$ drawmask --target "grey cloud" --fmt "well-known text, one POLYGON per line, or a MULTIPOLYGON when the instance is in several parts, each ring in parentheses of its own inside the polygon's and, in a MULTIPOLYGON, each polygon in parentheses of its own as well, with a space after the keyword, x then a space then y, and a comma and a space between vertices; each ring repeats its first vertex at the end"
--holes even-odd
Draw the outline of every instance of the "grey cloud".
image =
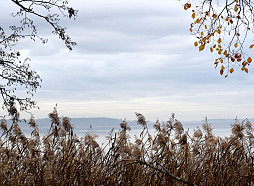
POLYGON ((193 47, 193 38, 188 31, 189 19, 178 2, 168 1, 133 1, 129 0, 123 1, 100 1, 96 0, 80 2, 76 0, 71 2, 80 9, 79 16, 76 21, 63 20, 68 32, 79 45, 70 53, 58 38, 50 33, 50 28, 38 21, 42 34, 50 40, 45 46, 38 42, 21 42, 18 46, 32 59, 31 67, 39 72, 43 79, 43 88, 37 92, 36 97, 44 112, 50 112, 56 102, 62 106, 63 114, 81 116, 86 112, 91 114, 95 113, 114 116, 120 113, 143 111, 151 118, 168 117, 171 112, 175 112, 185 119, 199 118, 207 115, 214 116, 223 116, 223 112, 232 117, 238 111, 242 116, 246 107, 246 115, 250 113, 253 102, 251 98, 253 90, 253 69, 247 74, 235 71, 228 79, 220 76, 218 70, 214 70, 213 55, 206 51, 199 53, 197 49, 193 47))

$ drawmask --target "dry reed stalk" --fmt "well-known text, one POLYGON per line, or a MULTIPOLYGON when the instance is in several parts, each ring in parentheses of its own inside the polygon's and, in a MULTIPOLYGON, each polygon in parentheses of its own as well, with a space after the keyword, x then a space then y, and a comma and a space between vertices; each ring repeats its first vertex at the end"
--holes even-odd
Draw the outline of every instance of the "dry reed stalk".
POLYGON ((0 185, 11 185, 15 184, 22 185, 181 185, 185 184, 194 185, 254 185, 254 138, 252 125, 247 119, 244 123, 236 120, 232 127, 232 135, 225 138, 220 138, 214 135, 211 127, 207 119, 203 125, 203 130, 197 128, 191 137, 184 129, 180 121, 176 120, 174 113, 166 123, 160 123, 158 120, 154 125, 155 133, 151 135, 146 123, 145 118, 142 114, 136 113, 138 121, 142 129, 140 134, 133 144, 129 139, 129 134, 131 129, 125 119, 120 125, 120 129, 116 134, 112 128, 107 138, 108 142, 105 147, 100 147, 96 140, 96 136, 92 133, 88 133, 82 138, 76 137, 75 130, 67 117, 59 118, 56 108, 49 115, 51 122, 49 133, 41 138, 39 132, 35 119, 32 117, 28 123, 32 129, 31 137, 29 138, 23 134, 19 126, 18 120, 14 119, 12 125, 8 128, 5 120, 2 120, 0 127, 2 131, 0 139, 0 185))

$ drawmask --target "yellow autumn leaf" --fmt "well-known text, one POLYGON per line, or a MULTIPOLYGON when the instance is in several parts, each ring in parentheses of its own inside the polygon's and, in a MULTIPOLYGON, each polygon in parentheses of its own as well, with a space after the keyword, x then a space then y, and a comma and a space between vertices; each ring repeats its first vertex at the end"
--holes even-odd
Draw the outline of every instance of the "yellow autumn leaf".
POLYGON ((191 33, 193 31, 191 27, 190 30, 191 33))
POLYGON ((236 44, 235 42, 234 47, 237 48, 238 46, 237 42, 236 44))
POLYGON ((201 36, 205 35, 203 34, 205 33, 201 32, 201 36))
POLYGON ((247 60, 248 63, 251 63, 252 62, 252 58, 250 56, 247 60))
POLYGON ((192 16, 193 20, 195 17, 195 13, 193 13, 192 16))
POLYGON ((222 43, 220 42, 222 41, 220 37, 217 41, 218 43, 222 43))
POLYGON ((225 68, 222 64, 221 69, 223 69, 224 71, 225 68))
POLYGON ((237 5, 235 5, 234 10, 236 13, 238 10, 238 9, 237 5))
POLYGON ((234 72, 234 68, 231 68, 230 71, 230 73, 233 73, 234 72))
POLYGON ((202 44, 199 48, 199 52, 203 50, 204 50, 205 46, 205 44, 202 44))
POLYGON ((195 20, 197 21, 193 22, 196 24, 196 23, 200 23, 200 19, 199 18, 195 20))
POLYGON ((186 10, 190 8, 191 8, 191 4, 190 3, 186 3, 184 6, 185 11, 186 10))
POLYGON ((211 46, 210 48, 211 54, 213 52, 213 48, 211 46))
POLYGON ((248 69, 246 68, 244 69, 246 73, 248 73, 248 69))
POLYGON ((197 40, 194 44, 195 48, 196 46, 197 48, 198 44, 197 40))
POLYGON ((184 6, 184 9, 187 10, 188 9, 188 5, 187 2, 184 6))
POLYGON ((224 70, 222 68, 220 71, 221 76, 222 75, 223 75, 224 70))
POLYGON ((218 34, 221 34, 221 30, 219 28, 217 31, 218 34))
POLYGON ((215 14, 214 13, 212 17, 215 19, 217 18, 217 15, 215 14))
POLYGON ((254 44, 252 44, 252 46, 251 44, 249 48, 253 48, 254 46, 254 44))
POLYGON ((205 29, 207 29, 207 25, 205 25, 205 29))

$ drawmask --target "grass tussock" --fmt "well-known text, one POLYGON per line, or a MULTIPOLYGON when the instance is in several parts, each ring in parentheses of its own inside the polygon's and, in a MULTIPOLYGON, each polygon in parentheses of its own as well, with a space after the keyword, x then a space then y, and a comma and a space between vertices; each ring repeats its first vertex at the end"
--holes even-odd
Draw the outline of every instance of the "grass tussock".
POLYGON ((14 119, 11 126, 8 128, 5 120, 1 121, 0 127, 2 131, 0 141, 0 185, 186 185, 254 185, 254 158, 253 154, 254 142, 253 129, 251 123, 247 120, 243 122, 236 121, 232 126, 232 135, 224 138, 218 137, 214 135, 211 127, 207 121, 203 124, 201 129, 197 128, 192 135, 185 131, 180 121, 176 120, 174 114, 165 124, 158 121, 154 124, 155 134, 150 134, 143 115, 136 113, 138 121, 137 122, 143 129, 139 136, 135 136, 135 142, 131 142, 129 135, 131 129, 125 120, 120 125, 120 130, 115 133, 112 128, 107 137, 107 146, 101 147, 96 141, 96 136, 91 133, 87 133, 84 137, 78 137, 75 133, 70 121, 67 117, 60 119, 56 110, 48 115, 51 120, 51 126, 47 135, 41 137, 35 119, 31 118, 28 124, 33 130, 30 138, 26 137, 22 132, 18 123, 14 119))

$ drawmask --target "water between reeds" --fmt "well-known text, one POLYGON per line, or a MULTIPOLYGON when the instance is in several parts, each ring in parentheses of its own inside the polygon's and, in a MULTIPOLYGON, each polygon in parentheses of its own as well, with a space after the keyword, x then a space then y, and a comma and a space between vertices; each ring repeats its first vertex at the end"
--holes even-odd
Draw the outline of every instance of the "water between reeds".
MULTIPOLYGON (((83 137, 88 133, 97 136, 96 139, 99 145, 103 145, 107 144, 106 136, 107 136, 112 129, 114 129, 112 133, 116 133, 120 131, 120 126, 115 124, 114 125, 108 124, 104 125, 100 124, 87 125, 89 124, 79 125, 75 125, 75 123, 73 124, 74 128, 74 134, 76 134, 79 138, 83 137)), ((231 133, 231 124, 233 124, 233 120, 231 121, 232 120, 222 123, 221 121, 217 121, 213 123, 211 123, 211 127, 213 128, 213 132, 216 136, 223 137, 229 137, 231 133)), ((132 130, 128 131, 129 139, 131 142, 135 142, 136 137, 139 138, 139 136, 143 128, 135 123, 136 122, 132 122, 131 121, 129 125, 131 129, 132 130)), ((184 129, 185 133, 186 131, 191 137, 195 129, 196 131, 198 126, 202 131, 202 121, 198 122, 193 122, 187 121, 189 122, 182 122, 184 129)), ((32 130, 26 123, 22 122, 20 125, 22 131, 27 137, 31 137, 31 132, 32 130)), ((48 133, 50 128, 50 122, 49 122, 48 126, 38 124, 39 129, 40 137, 42 137, 48 133)), ((153 136, 154 133, 155 135, 155 130, 153 127, 153 123, 149 121, 148 126, 149 133, 153 136)))

